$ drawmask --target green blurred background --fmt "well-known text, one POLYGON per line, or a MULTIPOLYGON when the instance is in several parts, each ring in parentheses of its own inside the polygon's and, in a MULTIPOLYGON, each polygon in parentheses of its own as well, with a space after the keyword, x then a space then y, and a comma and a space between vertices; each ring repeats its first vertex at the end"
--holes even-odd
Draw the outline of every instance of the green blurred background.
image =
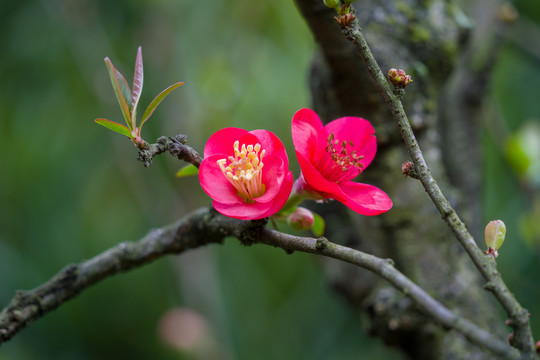
MULTIPOLYGON (((167 156, 158 157, 149 170, 136 160, 137 152, 129 140, 93 123, 97 116, 123 122, 103 60, 107 55, 131 83, 136 49, 142 44, 145 76, 141 107, 145 107, 159 91, 177 81, 186 82, 163 102, 143 130, 143 138, 153 142, 160 135, 188 134, 190 145, 201 151, 208 136, 224 126, 268 129, 280 136, 292 155, 289 120, 298 108, 309 106, 306 75, 315 43, 292 1, 171 1, 46 0, 42 1, 0 1, 0 306, 6 305, 17 289, 29 289, 41 284, 67 264, 87 259, 122 241, 139 239, 151 228, 163 226, 199 207, 210 203, 195 178, 175 179, 173 175, 182 164, 167 156)), ((363 333, 361 319, 326 285, 318 258, 302 254, 287 255, 281 250, 261 246, 243 247, 231 239, 223 246, 214 246, 163 259, 135 271, 103 281, 29 327, 0 348, 0 359, 316 359, 401 358, 398 354, 363 333), (166 318, 200 336, 179 350, 164 339, 181 331, 163 326, 166 318)), ((491 99, 495 114, 486 115, 484 142, 485 150, 485 220, 499 218, 505 221, 509 231, 498 261, 505 280, 530 311, 536 335, 540 334, 539 244, 540 240, 540 147, 539 67, 540 29, 540 3, 523 0, 515 4, 525 15, 518 22, 534 30, 526 42, 508 41, 496 66, 491 99)), ((291 158, 294 175, 298 174, 297 162, 291 158)))

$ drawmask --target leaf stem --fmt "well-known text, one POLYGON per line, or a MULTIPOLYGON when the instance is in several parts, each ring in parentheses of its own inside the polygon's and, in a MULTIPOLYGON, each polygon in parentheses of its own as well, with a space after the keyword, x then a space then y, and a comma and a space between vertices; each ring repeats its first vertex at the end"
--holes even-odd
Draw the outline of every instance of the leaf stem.
POLYGON ((301 203, 305 200, 309 199, 311 197, 304 195, 306 194, 300 194, 297 192, 293 191, 290 196, 289 198, 283 207, 279 212, 279 214, 281 214, 285 215, 291 212, 301 203))

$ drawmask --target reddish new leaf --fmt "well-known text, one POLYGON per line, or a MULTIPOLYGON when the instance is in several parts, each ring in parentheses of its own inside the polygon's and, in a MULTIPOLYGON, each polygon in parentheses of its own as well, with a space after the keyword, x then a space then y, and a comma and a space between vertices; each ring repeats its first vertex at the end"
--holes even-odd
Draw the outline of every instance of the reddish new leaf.
POLYGON ((106 57, 105 62, 109 72, 110 77, 113 87, 115 93, 124 117, 129 127, 131 127, 132 123, 128 105, 127 101, 122 90, 122 88, 128 87, 128 94, 129 92, 129 87, 126 81, 119 71, 114 67, 112 63, 108 57, 106 57))
POLYGON ((120 86, 122 94, 125 100, 128 105, 128 107, 131 102, 131 91, 129 85, 127 81, 120 72, 116 69, 115 68, 116 73, 120 86))
POLYGON ((140 98, 143 86, 143 67, 142 50, 140 46, 139 46, 136 59, 135 65, 133 86, 133 90, 131 98, 132 98, 131 103, 131 118, 133 123, 132 125, 134 129, 136 122, 136 114, 138 102, 140 98))
POLYGON ((184 84, 183 82, 179 82, 172 85, 167 88, 157 95, 146 109, 143 115, 139 128, 139 130, 141 129, 143 125, 148 119, 152 114, 162 100, 171 92, 178 87, 184 84))

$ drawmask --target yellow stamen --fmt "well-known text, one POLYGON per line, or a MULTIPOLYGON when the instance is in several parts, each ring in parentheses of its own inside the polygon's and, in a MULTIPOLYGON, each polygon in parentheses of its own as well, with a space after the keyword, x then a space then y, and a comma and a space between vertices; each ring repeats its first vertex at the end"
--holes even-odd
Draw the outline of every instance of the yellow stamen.
POLYGON ((261 152, 261 146, 259 143, 246 145, 242 144, 241 148, 238 139, 234 144, 234 157, 230 156, 226 159, 221 159, 216 162, 222 172, 237 191, 238 196, 240 196, 245 203, 254 203, 254 199, 261 196, 265 193, 265 186, 262 182, 263 157, 265 153, 264 148, 261 152), (228 160, 229 166, 225 166, 228 160))

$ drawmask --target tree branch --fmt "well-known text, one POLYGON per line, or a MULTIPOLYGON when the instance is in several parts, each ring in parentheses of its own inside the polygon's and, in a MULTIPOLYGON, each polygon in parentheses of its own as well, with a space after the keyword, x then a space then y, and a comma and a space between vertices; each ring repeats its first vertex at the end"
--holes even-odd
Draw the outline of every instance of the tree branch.
POLYGON ((383 278, 410 298, 433 319, 446 328, 458 331, 474 344, 484 347, 497 355, 502 356, 506 359, 519 359, 519 354, 504 342, 496 339, 490 334, 469 321, 457 316, 438 301, 433 298, 394 267, 393 261, 389 259, 384 259, 353 249, 330 242, 324 238, 315 239, 311 238, 301 238, 271 230, 267 228, 261 242, 282 248, 289 251, 300 251, 310 253, 319 254, 353 264, 371 271, 383 278))
POLYGON ((481 274, 487 282, 486 289, 492 291, 507 313, 510 318, 510 322, 515 332, 515 346, 531 358, 535 358, 535 348, 529 321, 529 312, 521 306, 514 296, 508 289, 496 267, 495 259, 484 255, 469 232, 466 227, 440 189, 430 172, 411 127, 399 97, 395 95, 392 88, 377 63, 357 22, 355 19, 352 23, 342 27, 343 34, 358 47, 359 52, 379 90, 392 112, 408 151, 414 163, 416 172, 426 191, 441 214, 481 274))
POLYGON ((220 243, 227 236, 233 235, 241 239, 248 239, 255 236, 252 231, 258 232, 266 222, 261 220, 248 222, 224 217, 206 208, 195 212, 171 225, 163 228, 152 230, 143 238, 136 242, 123 242, 112 248, 82 263, 68 265, 50 280, 42 285, 30 291, 18 291, 7 307, 0 312, 0 343, 4 342, 12 337, 19 331, 34 320, 39 318, 76 296, 83 290, 105 278, 149 263, 167 254, 176 254, 211 243, 220 243))
POLYGON ((0 313, 0 344, 10 339, 28 324, 58 307, 95 283, 108 277, 149 263, 167 254, 179 254, 187 250, 213 243, 221 243, 226 236, 235 236, 245 245, 261 243, 284 249, 288 254, 297 251, 322 255, 350 263, 369 270, 385 279, 408 296, 433 319, 447 329, 454 329, 472 342, 508 359, 518 359, 519 355, 516 350, 469 321, 458 317, 395 268, 391 260, 379 258, 350 248, 332 243, 324 238, 317 239, 290 235, 266 228, 266 220, 244 221, 229 218, 221 215, 209 208, 203 208, 169 226, 159 229, 152 230, 143 238, 136 242, 124 242, 82 263, 69 265, 47 282, 33 290, 25 291, 18 291, 9 304, 0 313))
POLYGON ((199 168, 202 159, 198 152, 186 144, 188 136, 181 134, 174 137, 164 137, 166 136, 159 137, 155 144, 146 144, 146 148, 139 151, 139 154, 137 160, 143 162, 145 167, 151 166, 153 158, 158 155, 168 151, 173 156, 179 159, 190 163, 199 168))

